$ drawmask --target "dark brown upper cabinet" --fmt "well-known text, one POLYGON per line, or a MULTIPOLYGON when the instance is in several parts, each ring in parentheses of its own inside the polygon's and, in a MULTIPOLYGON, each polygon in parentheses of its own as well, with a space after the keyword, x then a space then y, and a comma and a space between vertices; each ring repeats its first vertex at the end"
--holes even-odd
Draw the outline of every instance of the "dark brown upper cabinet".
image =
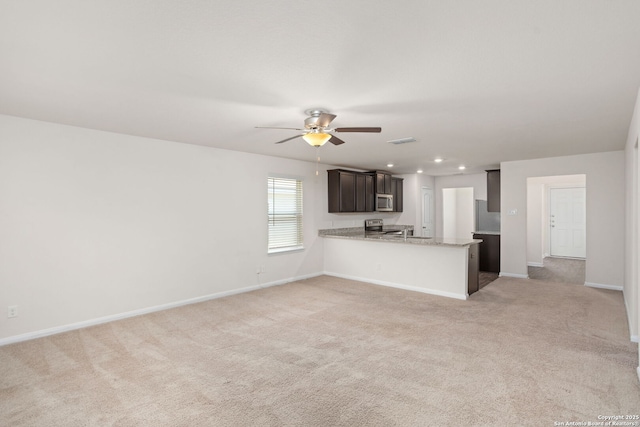
POLYGON ((403 212, 403 179, 401 178, 391 177, 391 186, 393 198, 393 212, 403 212))
POLYGON ((389 173, 381 171, 361 172, 338 169, 328 170, 328 213, 375 212, 375 193, 390 194, 394 195, 394 212, 402 212, 403 206, 403 179, 392 177, 389 173))
POLYGON ((342 170, 328 170, 328 208, 329 212, 355 212, 356 208, 356 173, 342 170))
POLYGON ((500 170, 487 170, 487 211, 492 212, 500 212, 501 199, 500 186, 500 170))
POLYGON ((376 177, 376 181, 375 192, 379 194, 392 194, 392 175, 385 171, 373 171, 370 173, 375 173, 376 177))
POLYGON ((355 198, 356 196, 355 211, 358 212, 371 212, 375 210, 374 176, 371 174, 356 173, 355 177, 356 183, 355 198))

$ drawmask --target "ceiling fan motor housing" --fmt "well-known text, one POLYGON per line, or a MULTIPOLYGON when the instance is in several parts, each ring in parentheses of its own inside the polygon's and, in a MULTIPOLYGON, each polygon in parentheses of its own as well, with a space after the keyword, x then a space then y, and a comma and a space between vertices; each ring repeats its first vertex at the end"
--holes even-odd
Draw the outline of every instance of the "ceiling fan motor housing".
POLYGON ((305 128, 308 129, 316 129, 320 127, 318 124, 319 118, 318 116, 312 116, 305 119, 305 128))

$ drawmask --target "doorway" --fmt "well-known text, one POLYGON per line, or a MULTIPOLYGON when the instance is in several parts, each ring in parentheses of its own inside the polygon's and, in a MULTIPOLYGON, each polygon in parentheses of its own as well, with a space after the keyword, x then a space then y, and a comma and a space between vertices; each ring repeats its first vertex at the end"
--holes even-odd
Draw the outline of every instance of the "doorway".
POLYGON ((586 232, 586 193, 587 187, 586 174, 573 175, 534 177, 527 179, 527 256, 528 274, 530 278, 554 277, 556 281, 570 281, 574 283, 584 283, 585 278, 587 237, 586 232), (559 280, 567 276, 566 280, 559 280))
POLYGON ((475 216, 474 209, 474 196, 473 187, 467 187, 463 188, 443 188, 443 202, 442 210, 443 220, 443 238, 462 239, 470 239, 475 230, 474 223, 475 216))

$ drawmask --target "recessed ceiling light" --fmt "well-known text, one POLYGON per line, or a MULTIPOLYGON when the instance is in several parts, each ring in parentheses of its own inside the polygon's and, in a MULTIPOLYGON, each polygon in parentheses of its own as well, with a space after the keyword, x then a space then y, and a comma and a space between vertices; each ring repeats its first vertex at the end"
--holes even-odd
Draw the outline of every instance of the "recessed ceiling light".
POLYGON ((436 158, 435 157, 434 162, 439 163, 443 161, 443 159, 441 158, 436 158))
POLYGON ((423 173, 423 170, 422 169, 418 169, 417 172, 419 174, 423 173))
POLYGON ((388 162, 387 167, 391 167, 390 168, 394 166, 394 164, 393 163, 389 163, 388 162))
POLYGON ((467 168, 463 165, 462 165, 457 168, 460 170, 464 170, 467 168))

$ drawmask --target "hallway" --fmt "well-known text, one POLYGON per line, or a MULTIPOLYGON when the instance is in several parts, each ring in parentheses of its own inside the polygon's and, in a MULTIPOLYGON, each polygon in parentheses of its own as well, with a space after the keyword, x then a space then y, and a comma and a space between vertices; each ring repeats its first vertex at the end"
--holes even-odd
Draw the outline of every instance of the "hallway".
POLYGON ((528 267, 528 272, 529 278, 551 282, 578 284, 584 285, 585 281, 585 267, 586 261, 583 259, 577 259, 546 257, 543 261, 544 267, 528 267))

